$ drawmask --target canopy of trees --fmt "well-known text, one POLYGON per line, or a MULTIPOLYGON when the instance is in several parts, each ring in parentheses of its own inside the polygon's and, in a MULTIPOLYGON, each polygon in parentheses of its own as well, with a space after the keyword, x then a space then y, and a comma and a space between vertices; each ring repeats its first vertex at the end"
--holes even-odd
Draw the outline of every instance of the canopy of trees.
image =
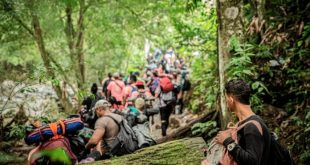
POLYGON ((201 1, 193 0, 66 0, 0 0, 0 81, 10 79, 15 81, 36 82, 51 82, 66 112, 73 111, 68 97, 62 97, 62 83, 66 82, 73 90, 76 96, 82 96, 92 82, 101 82, 108 72, 116 71, 125 73, 142 70, 148 53, 152 53, 157 46, 165 50, 171 47, 190 64, 191 72, 191 77, 194 87, 191 93, 188 108, 195 113, 216 108, 220 113, 220 124, 222 128, 228 120, 228 112, 224 102, 223 85, 227 80, 238 77, 242 78, 251 83, 253 94, 251 103, 256 112, 262 114, 267 111, 266 104, 281 108, 277 115, 283 112, 286 116, 285 121, 274 121, 272 129, 280 133, 284 143, 289 143, 296 160, 303 162, 309 161, 310 157, 309 149, 310 127, 310 82, 310 60, 309 53, 310 32, 309 13, 310 3, 306 0, 268 0, 207 0, 201 1), (151 45, 151 50, 147 51, 144 45, 151 45), (288 135, 281 134, 285 130, 288 135))

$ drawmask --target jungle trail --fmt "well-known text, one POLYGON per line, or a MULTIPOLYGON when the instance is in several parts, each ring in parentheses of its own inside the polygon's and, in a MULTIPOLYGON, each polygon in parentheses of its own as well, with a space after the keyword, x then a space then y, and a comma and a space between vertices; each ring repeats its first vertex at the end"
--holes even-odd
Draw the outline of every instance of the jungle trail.
POLYGON ((175 164, 230 165, 234 164, 253 165, 291 165, 297 163, 310 164, 310 151, 309 70, 310 66, 309 55, 310 31, 309 16, 310 3, 304 0, 242 1, 235 0, 201 1, 194 0, 148 1, 144 3, 137 1, 75 1, 69 0, 55 1, 18 1, 0 0, 0 9, 0 58, 0 94, 0 164, 27 164, 32 165, 63 164, 175 164), (41 90, 33 90, 27 87, 26 83, 42 85, 47 91, 46 98, 41 90), (86 81, 97 79, 99 74, 100 80, 87 85, 87 95, 83 94, 86 81), (144 42, 146 58, 140 61, 142 43, 144 42), (157 48, 150 55, 151 43, 166 49, 157 48), (114 70, 132 70, 133 72, 122 74, 114 70), (54 103, 51 107, 43 105, 47 102, 54 103))
POLYGON ((78 112, 56 122, 44 122, 37 120, 28 126, 25 140, 26 144, 36 146, 28 154, 28 164, 82 164, 86 163, 129 164, 174 164, 173 158, 179 154, 185 155, 177 161, 186 164, 219 164, 251 163, 258 160, 265 164, 294 164, 289 151, 278 143, 261 118, 254 114, 249 105, 249 95, 250 87, 242 79, 235 79, 228 82, 225 87, 229 107, 235 112, 239 122, 235 125, 230 124, 225 131, 220 131, 212 141, 200 138, 187 138, 169 142, 171 140, 186 136, 194 123, 214 119, 218 114, 214 112, 193 117, 186 110, 184 104, 186 96, 191 89, 191 83, 189 79, 190 70, 183 59, 181 59, 173 49, 169 49, 164 52, 158 51, 148 56, 146 65, 144 70, 123 75, 119 73, 110 73, 103 79, 101 84, 93 83, 90 89, 91 95, 85 97, 78 112), (192 119, 185 122, 186 117, 192 119), (259 154, 250 153, 255 151, 259 154), (177 126, 172 126, 177 122, 177 126))

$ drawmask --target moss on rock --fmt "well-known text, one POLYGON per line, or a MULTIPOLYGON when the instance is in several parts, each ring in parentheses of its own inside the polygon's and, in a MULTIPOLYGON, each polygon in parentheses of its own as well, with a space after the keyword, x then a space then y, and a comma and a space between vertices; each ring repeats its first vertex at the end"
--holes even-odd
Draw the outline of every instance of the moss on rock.
POLYGON ((112 164, 114 165, 133 164, 137 165, 142 164, 179 164, 177 165, 184 164, 199 164, 203 159, 203 153, 201 148, 205 146, 205 142, 202 138, 196 137, 198 138, 188 138, 172 141, 165 143, 153 146, 136 151, 135 153, 119 157, 115 157, 108 160, 98 161, 90 164, 93 165, 112 164))

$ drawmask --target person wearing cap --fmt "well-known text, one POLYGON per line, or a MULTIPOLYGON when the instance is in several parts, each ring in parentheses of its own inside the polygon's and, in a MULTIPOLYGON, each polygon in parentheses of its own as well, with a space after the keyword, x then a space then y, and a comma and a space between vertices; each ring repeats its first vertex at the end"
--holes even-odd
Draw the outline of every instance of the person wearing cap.
POLYGON ((82 162, 89 162, 100 159, 106 152, 106 148, 103 144, 102 141, 103 141, 109 145, 117 136, 120 130, 119 129, 118 125, 112 118, 119 122, 122 120, 122 116, 119 115, 111 112, 110 110, 111 104, 106 100, 100 100, 95 103, 94 109, 98 118, 95 124, 94 130, 95 128, 95 130, 92 136, 86 145, 85 148, 89 150, 89 149, 93 149, 91 153, 87 156, 89 157, 82 162))
POLYGON ((114 73, 113 75, 114 81, 110 82, 107 88, 108 90, 108 96, 107 98, 109 99, 113 106, 113 108, 122 110, 123 108, 122 104, 123 98, 123 89, 125 88, 125 84, 124 83, 120 78, 120 77, 119 73, 114 73))
POLYGON ((122 105, 125 105, 125 109, 128 105, 128 98, 130 98, 133 92, 136 91, 137 91, 136 83, 137 79, 138 78, 134 75, 130 75, 130 78, 128 86, 127 84, 126 86, 123 90, 122 92, 123 96, 124 104, 122 105))
POLYGON ((145 87, 144 82, 143 82, 139 80, 136 82, 137 91, 134 91, 131 95, 130 99, 133 99, 139 97, 139 95, 143 95, 145 97, 152 97, 152 95, 147 87, 147 89, 145 89, 145 87))

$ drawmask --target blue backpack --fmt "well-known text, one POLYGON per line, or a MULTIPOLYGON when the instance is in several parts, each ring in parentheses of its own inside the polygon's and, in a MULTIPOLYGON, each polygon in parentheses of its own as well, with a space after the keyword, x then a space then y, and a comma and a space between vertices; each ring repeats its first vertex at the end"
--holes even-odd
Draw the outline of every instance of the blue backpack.
POLYGON ((156 89, 159 85, 159 78, 157 77, 155 78, 154 78, 151 84, 150 89, 152 93, 154 93, 156 89))
POLYGON ((134 91, 138 91, 137 88, 131 85, 130 85, 132 89, 131 93, 136 92, 134 91))

